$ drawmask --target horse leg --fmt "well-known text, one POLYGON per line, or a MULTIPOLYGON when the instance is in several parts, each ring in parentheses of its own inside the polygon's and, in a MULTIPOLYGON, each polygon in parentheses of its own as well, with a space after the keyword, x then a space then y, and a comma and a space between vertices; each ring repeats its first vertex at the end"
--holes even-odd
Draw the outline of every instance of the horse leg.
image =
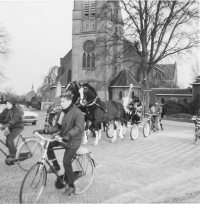
POLYGON ((95 132, 96 138, 95 139, 94 146, 97 146, 98 145, 99 137, 99 130, 98 132, 99 128, 99 124, 96 122, 94 124, 95 128, 95 132))
POLYGON ((99 123, 99 130, 98 131, 99 137, 98 138, 100 142, 101 139, 101 123, 99 123))
POLYGON ((115 123, 115 121, 113 121, 114 130, 112 142, 113 144, 116 140, 116 134, 117 136, 116 127, 117 127, 115 123))
POLYGON ((87 132, 88 128, 88 124, 86 122, 85 124, 85 128, 83 140, 82 144, 87 144, 88 142, 87 132))
POLYGON ((123 137, 123 127, 124 129, 123 125, 124 126, 121 122, 120 125, 120 127, 119 136, 121 140, 125 139, 123 137))

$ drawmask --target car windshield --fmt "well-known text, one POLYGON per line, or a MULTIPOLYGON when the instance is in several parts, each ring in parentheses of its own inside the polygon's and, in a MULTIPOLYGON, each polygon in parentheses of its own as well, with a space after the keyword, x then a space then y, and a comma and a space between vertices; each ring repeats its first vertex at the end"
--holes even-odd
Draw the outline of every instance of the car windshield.
POLYGON ((29 109, 24 105, 20 105, 20 107, 21 107, 23 111, 29 111, 29 109))

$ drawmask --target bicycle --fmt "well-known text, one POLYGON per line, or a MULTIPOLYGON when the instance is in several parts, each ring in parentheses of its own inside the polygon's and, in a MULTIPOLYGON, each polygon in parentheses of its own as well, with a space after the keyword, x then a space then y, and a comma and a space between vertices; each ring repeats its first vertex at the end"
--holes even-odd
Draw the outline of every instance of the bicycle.
MULTIPOLYGON (((67 188, 67 180, 64 175, 59 175, 51 166, 47 158, 47 150, 50 142, 57 140, 57 136, 53 136, 50 138, 45 137, 37 132, 35 134, 39 137, 45 142, 44 147, 44 153, 41 159, 28 171, 23 180, 21 185, 19 197, 20 203, 27 203, 29 202, 36 203, 39 199, 46 185, 47 181, 47 172, 45 164, 49 166, 57 177, 55 184, 56 188, 60 189, 67 188)), ((94 168, 96 164, 94 160, 90 155, 91 153, 85 148, 79 148, 73 158, 72 163, 75 182, 74 181, 75 187, 75 191, 74 193, 78 195, 82 194, 88 190, 92 183, 94 176, 94 168)), ((66 149, 63 147, 57 147, 53 149, 55 150, 66 149)))
POLYGON ((199 124, 200 121, 198 121, 197 116, 193 116, 191 120, 192 120, 195 125, 195 133, 193 139, 195 145, 197 145, 199 143, 200 135, 200 122, 199 124))
MULTIPOLYGON (((17 141, 15 146, 16 152, 15 161, 13 162, 5 162, 8 166, 16 164, 18 164, 18 165, 22 170, 27 171, 30 169, 30 160, 31 162, 31 163, 35 163, 38 159, 43 153, 43 147, 39 142, 37 139, 31 138, 25 138, 21 135, 23 134, 21 132, 18 136, 17 141), (19 145, 20 138, 22 141, 23 142, 19 145)), ((7 158, 8 156, 8 154, 0 148, 0 150, 7 158)), ((7 147, 5 141, 4 142, 1 138, 0 141, 7 149, 7 147)))
POLYGON ((51 112, 45 113, 45 121, 40 124, 40 129, 44 129, 46 127, 51 127, 56 120, 57 118, 57 112, 53 110, 49 111, 51 112), (50 114, 54 114, 54 115, 51 122, 50 123, 49 117, 50 119, 50 114))
POLYGON ((155 131, 156 130, 153 119, 153 116, 157 115, 155 114, 145 113, 145 115, 149 116, 148 119, 144 124, 143 129, 143 133, 144 137, 148 137, 150 134, 150 130, 154 130, 155 131))

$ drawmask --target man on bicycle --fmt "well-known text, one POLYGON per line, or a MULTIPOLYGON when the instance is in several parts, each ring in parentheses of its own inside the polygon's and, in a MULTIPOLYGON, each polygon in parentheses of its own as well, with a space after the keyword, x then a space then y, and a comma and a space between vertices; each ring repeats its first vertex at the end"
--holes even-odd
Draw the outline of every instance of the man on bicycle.
POLYGON ((129 106, 131 107, 129 108, 133 110, 132 124, 134 122, 139 122, 140 120, 140 118, 142 114, 142 109, 143 105, 142 107, 142 102, 140 101, 138 97, 135 97, 132 102, 131 102, 129 106))
POLYGON ((5 161, 9 163, 12 162, 16 161, 15 157, 16 151, 14 143, 14 139, 21 133, 24 127, 23 118, 23 117, 20 111, 16 106, 16 102, 14 97, 11 97, 7 99, 5 103, 6 103, 6 107, 0 115, 0 123, 4 125, 1 126, 1 130, 7 130, 7 134, 4 135, 8 138, 6 138, 6 146, 7 146, 9 151, 9 155, 6 159, 5 161))
MULTIPOLYGON (((63 161, 63 165, 65 169, 65 177, 69 186, 65 193, 67 195, 71 195, 75 190, 74 181, 74 177, 72 168, 71 161, 75 154, 78 148, 80 147, 84 133, 84 125, 85 121, 84 118, 84 114, 72 103, 73 95, 70 91, 67 91, 61 95, 60 98, 60 102, 62 109, 58 115, 56 122, 56 124, 52 127, 46 128, 43 130, 37 130, 33 132, 37 132, 36 131, 42 134, 51 134, 59 132, 60 137, 59 141, 55 141, 50 143, 48 149, 47 156, 48 154, 48 159, 52 161, 53 165, 52 167, 55 171, 59 171, 60 167, 57 160, 54 152, 52 148, 58 146, 62 146, 66 149, 64 154, 63 161)), ((48 169, 48 173, 53 173, 52 168, 48 169)))

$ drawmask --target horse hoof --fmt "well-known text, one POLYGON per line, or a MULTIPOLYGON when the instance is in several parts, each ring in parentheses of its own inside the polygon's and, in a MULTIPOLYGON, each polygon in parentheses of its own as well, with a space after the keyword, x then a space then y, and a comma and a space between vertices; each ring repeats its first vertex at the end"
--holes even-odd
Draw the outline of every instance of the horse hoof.
POLYGON ((85 141, 81 144, 85 145, 89 142, 87 141, 85 141))
POLYGON ((97 146, 98 144, 99 143, 94 143, 94 146, 97 146))
POLYGON ((115 143, 116 140, 112 140, 112 143, 115 143))

